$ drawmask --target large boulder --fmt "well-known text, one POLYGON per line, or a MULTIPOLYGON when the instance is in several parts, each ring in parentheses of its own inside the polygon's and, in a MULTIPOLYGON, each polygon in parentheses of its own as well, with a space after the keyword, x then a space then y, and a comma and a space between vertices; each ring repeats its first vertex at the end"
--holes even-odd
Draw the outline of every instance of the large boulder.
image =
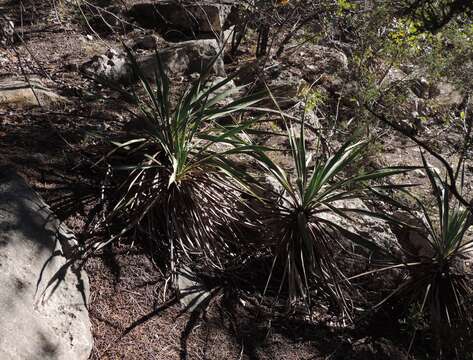
POLYGON ((348 211, 350 219, 345 218, 331 211, 321 214, 320 216, 337 224, 347 230, 351 232, 359 234, 363 238, 369 240, 383 249, 387 250, 392 253, 397 253, 398 246, 398 242, 397 238, 390 228, 388 223, 374 216, 367 215, 370 211, 370 209, 364 201, 358 198, 351 199, 348 199, 335 201, 332 206, 339 209, 348 209, 355 210, 352 212, 348 211), (365 211, 366 215, 362 215, 357 211, 365 211))
MULTIPOLYGON (((160 50, 158 52, 160 58, 164 68, 170 75, 189 75, 193 73, 202 73, 211 65, 210 72, 215 75, 220 76, 225 76, 225 73, 222 53, 216 40, 209 39, 207 40, 195 40, 178 43, 160 50)), ((82 65, 81 70, 90 76, 101 78, 109 81, 128 82, 134 81, 133 74, 129 59, 126 54, 111 49, 104 55, 95 56, 89 61, 82 65)), ((155 76, 155 71, 158 67, 156 53, 152 52, 147 54, 137 56, 136 60, 142 71, 145 76, 152 80, 155 76)))
POLYGON ((421 214, 416 214, 416 217, 404 211, 398 211, 393 214, 395 218, 402 222, 398 224, 394 223, 390 224, 390 226, 397 239, 404 254, 409 256, 404 260, 408 261, 413 259, 417 260, 423 258, 425 259, 435 257, 435 252, 428 239, 432 240, 422 219, 423 218, 421 214))
POLYGON ((87 274, 71 267, 63 268, 67 261, 64 254, 74 240, 54 217, 47 206, 36 193, 29 188, 22 178, 15 174, 11 169, 0 167, 0 325, 1 329, 0 344, 0 359, 20 360, 51 359, 86 360, 89 356, 93 345, 87 308, 89 290, 87 274))
MULTIPOLYGON (((212 64, 210 72, 218 76, 226 76, 225 72, 222 52, 217 40, 207 39, 205 40, 195 40, 187 41, 172 45, 159 51, 160 58, 165 68, 172 74, 184 74, 188 75, 194 73, 202 73, 212 64), (212 65, 215 57, 216 59, 212 65)), ((140 58, 140 64, 143 68, 146 74, 154 74, 154 68, 157 66, 155 54, 149 54, 140 58)))
POLYGON ((22 79, 9 77, 9 78, 0 79, 0 108, 5 107, 47 107, 67 102, 67 99, 59 95, 47 87, 37 78, 31 78, 26 81, 22 79))
POLYGON ((174 30, 185 33, 198 34, 211 34, 223 31, 227 25, 227 20, 233 9, 232 3, 217 3, 205 1, 189 1, 185 2, 172 0, 166 0, 164 1, 138 3, 131 7, 129 14, 134 20, 144 27, 161 29, 165 31, 170 31, 174 30))

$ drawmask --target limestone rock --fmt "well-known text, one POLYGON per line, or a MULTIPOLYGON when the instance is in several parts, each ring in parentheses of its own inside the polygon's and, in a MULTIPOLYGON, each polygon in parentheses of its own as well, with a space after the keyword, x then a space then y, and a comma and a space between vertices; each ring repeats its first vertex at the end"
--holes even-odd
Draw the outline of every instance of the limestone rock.
MULTIPOLYGON (((348 60, 345 54, 338 50, 323 46, 315 45, 310 44, 299 47, 295 50, 285 52, 279 63, 268 64, 264 73, 266 83, 271 90, 273 96, 278 103, 279 108, 284 110, 294 105, 301 100, 301 93, 312 85, 317 85, 330 92, 337 92, 341 90, 345 83, 344 78, 348 70, 348 60)), ((245 84, 257 80, 261 78, 262 72, 257 65, 249 65, 246 69, 242 69, 241 82, 245 84)), ((262 105, 274 108, 275 107, 273 100, 268 100, 262 105)), ((256 88, 260 90, 264 89, 265 85, 261 81, 257 81, 256 88)))
POLYGON ((115 49, 109 49, 105 54, 92 57, 92 59, 81 66, 81 70, 88 75, 102 79, 115 82, 130 82, 132 73, 128 58, 125 53, 116 51, 115 49))
MULTIPOLYGON (((233 80, 231 80, 209 95, 209 100, 211 100, 218 96, 222 97, 225 93, 226 95, 216 103, 221 106, 225 106, 236 100, 238 98, 244 96, 244 90, 240 88, 237 88, 233 80)), ((226 78, 221 76, 217 76, 209 81, 206 85, 204 89, 209 89, 226 80, 226 78)))
MULTIPOLYGON (((207 39, 205 40, 194 40, 182 42, 163 49, 159 51, 160 58, 165 68, 172 74, 185 74, 200 73, 204 72, 216 56, 217 59, 212 66, 211 73, 220 76, 226 76, 225 72, 223 58, 217 40, 207 39)), ((142 66, 145 73, 154 76, 154 68, 157 66, 155 53, 143 56, 139 60, 139 64, 142 66)))
POLYGON ((272 97, 268 97, 257 105, 260 106, 275 109, 279 108, 283 110, 290 108, 301 100, 300 97, 301 91, 309 85, 296 70, 284 68, 279 64, 274 64, 266 73, 266 78, 264 83, 258 73, 258 65, 249 65, 246 69, 242 69, 239 81, 241 85, 248 85, 255 81, 256 81, 255 91, 262 91, 266 90, 268 86, 271 91, 272 97))
POLYGON ((187 33, 210 34, 224 30, 226 26, 226 21, 232 11, 233 5, 226 3, 213 3, 204 1, 180 2, 173 0, 167 0, 156 2, 145 2, 136 4, 129 10, 129 15, 135 19, 141 26, 151 28, 160 28, 167 31, 172 30, 177 30, 187 33))
POLYGON ((389 67, 388 69, 382 69, 383 73, 384 71, 386 72, 382 74, 383 76, 382 80, 379 85, 383 88, 389 87, 391 85, 396 82, 401 82, 406 81, 410 79, 409 75, 397 68, 393 67, 389 67))
POLYGON ((61 96, 44 86, 39 79, 34 78, 30 78, 28 83, 27 81, 15 78, 6 78, 0 80, 0 107, 32 107, 43 106, 47 107, 52 105, 56 105, 67 102, 67 99, 61 96))
POLYGON ((434 250, 429 242, 430 236, 424 223, 421 214, 417 214, 416 218, 404 211, 398 211, 394 214, 395 218, 407 225, 391 224, 391 228, 396 236, 399 243, 404 252, 408 257, 407 261, 414 259, 425 258, 432 258, 435 254, 434 250))
MULTIPOLYGON (((358 213, 348 213, 351 219, 350 220, 332 211, 318 212, 317 217, 330 221, 342 227, 347 231, 358 234, 364 239, 369 240, 382 248, 396 253, 398 246, 396 237, 389 227, 389 225, 384 221, 369 215, 361 215, 358 213)), ((340 209, 354 209, 358 210, 369 211, 368 207, 363 200, 356 198, 348 199, 334 201, 331 205, 335 208, 340 209)), ((266 181, 271 187, 274 193, 281 195, 281 201, 290 207, 289 202, 286 202, 288 197, 283 187, 276 181, 270 177, 266 177, 266 181)), ((337 236, 336 231, 333 235, 337 236)))
MULTIPOLYGON (((350 213, 351 221, 332 212, 328 212, 320 215, 320 216, 332 221, 345 228, 345 229, 358 234, 363 238, 368 239, 382 248, 390 251, 391 252, 396 252, 398 248, 397 238, 391 230, 386 222, 373 216, 350 213)), ((363 200, 357 198, 352 199, 342 200, 335 201, 332 205, 337 208, 342 209, 344 208, 368 211, 370 210, 363 200)))
POLYGON ((14 27, 14 22, 9 19, 5 17, 6 18, 0 18, 0 44, 5 45, 10 44, 14 42, 14 36, 15 32, 14 27))
MULTIPOLYGON (((216 56, 217 58, 211 68, 211 73, 220 76, 225 76, 223 58, 221 54, 219 46, 216 40, 208 39, 210 40, 195 40, 179 43, 160 50, 158 52, 162 63, 165 70, 174 75, 184 75, 204 72, 216 56)), ((133 74, 129 59, 125 53, 111 49, 104 55, 96 56, 81 66, 81 70, 88 75, 108 80, 108 81, 129 82, 133 80, 133 74)), ((158 67, 156 54, 152 52, 147 54, 137 56, 136 60, 144 75, 152 81, 155 76, 155 71, 158 67)))
MULTIPOLYGON (((54 217, 47 206, 36 193, 32 191, 20 177, 6 167, 0 167, 0 326, 2 330, 0 338, 0 358, 15 360, 53 359, 84 360, 88 359, 93 343, 86 304, 89 296, 88 278, 85 272, 70 267, 64 271, 57 273, 67 261, 63 254, 67 246, 65 230, 54 217), (55 274, 60 274, 61 281, 55 281, 55 274)), ((69 241, 74 239, 69 234, 69 241)))

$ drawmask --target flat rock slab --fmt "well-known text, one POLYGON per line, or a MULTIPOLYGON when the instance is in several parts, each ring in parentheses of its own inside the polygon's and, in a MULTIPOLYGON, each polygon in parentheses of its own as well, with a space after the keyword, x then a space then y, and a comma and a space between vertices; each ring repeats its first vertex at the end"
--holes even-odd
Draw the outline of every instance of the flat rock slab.
POLYGON ((69 267, 64 271, 60 271, 66 263, 61 242, 65 242, 67 235, 66 231, 41 199, 24 181, 9 168, 0 166, 0 359, 21 360, 48 359, 84 360, 89 358, 93 343, 88 313, 86 305, 89 293, 88 278, 84 272, 69 267), (60 274, 60 281, 53 281, 56 274, 60 274))
POLYGON ((39 79, 29 79, 29 82, 15 78, 0 79, 0 107, 28 107, 49 106, 67 102, 67 99, 57 94, 43 85, 39 79))

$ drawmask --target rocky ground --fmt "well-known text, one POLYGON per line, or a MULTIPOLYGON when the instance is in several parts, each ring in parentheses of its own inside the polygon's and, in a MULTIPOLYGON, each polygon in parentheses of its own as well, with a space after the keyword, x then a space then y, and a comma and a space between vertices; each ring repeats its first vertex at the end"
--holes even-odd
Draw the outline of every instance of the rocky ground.
MULTIPOLYGON (((168 20, 166 25, 156 20, 155 7, 146 1, 88 2, 81 13, 72 1, 0 0, 0 38, 3 44, 0 50, 0 165, 12 165, 46 200, 80 240, 91 214, 93 200, 87 202, 87 195, 97 193, 101 179, 91 166, 107 148, 95 135, 119 136, 136 124, 122 95, 102 82, 114 82, 127 87, 134 81, 127 59, 122 50, 122 42, 135 51, 138 62, 148 75, 156 64, 154 49, 158 50, 177 92, 186 86, 215 55, 219 58, 212 66, 212 76, 219 77, 241 70, 234 83, 260 87, 254 53, 255 40, 250 38, 233 58, 228 54, 228 44, 223 45, 236 21, 231 2, 192 8, 183 13, 173 5, 162 5, 158 12, 168 20), (10 36, 8 31, 11 20, 16 35, 10 36)), ((164 292, 165 278, 140 245, 133 245, 124 241, 89 260, 86 267, 90 281, 89 312, 94 342, 90 359, 399 359, 407 357, 400 344, 408 342, 410 336, 396 328, 380 324, 358 330, 333 324, 329 316, 306 322, 297 317, 286 319, 271 318, 250 303, 231 308, 223 295, 216 298, 206 312, 198 314, 183 313, 181 304, 170 301, 164 292)), ((285 111, 295 116, 301 113, 301 89, 314 82, 325 97, 336 103, 341 94, 351 91, 349 82, 350 62, 342 50, 326 45, 303 43, 296 37, 281 58, 263 65, 266 81, 277 88, 274 94, 285 111)), ((392 130, 380 128, 377 141, 365 164, 419 165, 419 148, 392 130)), ((451 161, 457 159, 461 129, 435 120, 422 124, 422 137, 451 161)), ((406 103, 409 113, 425 110, 411 108, 421 102, 444 108, 461 106, 462 96, 447 84, 440 84, 437 92, 424 98, 413 93, 406 103)), ((399 179, 403 182, 426 184, 429 179, 419 170, 399 179)), ((332 146, 345 140, 354 130, 350 125, 334 131, 332 146)), ((332 117, 320 111, 309 124, 314 127, 330 124, 332 117)), ((473 165, 470 151, 466 169, 467 191, 472 192, 473 165)), ((391 83, 407 74, 390 70, 381 83, 391 83)), ((288 146, 279 137, 268 137, 259 140, 269 145, 288 146)), ((339 121, 347 123, 349 105, 341 108, 339 121)), ((275 117, 272 129, 281 130, 279 118, 275 117)), ((434 159, 429 159, 434 166, 441 167, 434 159)), ((384 233, 383 229, 367 229, 384 233)))

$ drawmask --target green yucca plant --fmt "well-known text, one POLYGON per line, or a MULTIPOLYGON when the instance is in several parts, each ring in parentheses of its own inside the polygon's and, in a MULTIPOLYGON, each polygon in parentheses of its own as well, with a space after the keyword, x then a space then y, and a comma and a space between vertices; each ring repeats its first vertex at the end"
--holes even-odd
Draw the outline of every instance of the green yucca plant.
POLYGON ((327 159, 323 158, 318 143, 314 154, 306 149, 304 118, 298 131, 289 123, 288 134, 291 154, 295 169, 295 176, 291 176, 265 154, 260 152, 258 160, 267 173, 281 188, 276 200, 272 197, 266 198, 267 210, 265 218, 269 230, 274 257, 271 272, 268 278, 268 285, 275 274, 276 265, 282 265, 283 271, 279 292, 285 286, 291 303, 297 300, 310 301, 311 289, 317 288, 322 293, 336 300, 340 308, 345 314, 349 313, 349 306, 344 288, 347 284, 345 276, 335 261, 335 249, 339 248, 341 238, 347 238, 373 248, 379 248, 342 226, 330 214, 350 220, 349 212, 357 210, 343 207, 339 201, 360 197, 368 187, 367 182, 405 171, 399 168, 389 168, 367 172, 359 175, 347 176, 343 174, 361 158, 366 142, 346 143, 337 150, 334 155, 327 159))
MULTIPOLYGON (((240 210, 239 184, 244 176, 232 162, 231 157, 251 152, 253 147, 244 141, 244 130, 250 126, 251 122, 229 125, 220 125, 217 120, 243 110, 256 103, 263 97, 261 93, 239 98, 224 105, 220 105, 221 99, 226 99, 240 88, 225 89, 232 76, 211 85, 204 74, 184 92, 175 105, 171 105, 170 83, 158 55, 156 55, 158 67, 155 72, 155 84, 151 83, 143 74, 130 51, 129 56, 136 79, 140 80, 145 95, 133 95, 139 107, 144 124, 134 137, 120 143, 106 158, 121 154, 120 165, 115 167, 117 174, 124 173, 125 178, 118 188, 119 198, 109 216, 119 216, 127 222, 120 235, 132 229, 138 229, 154 239, 168 242, 171 258, 175 260, 176 250, 189 256, 196 255, 220 268, 221 254, 231 254, 236 248, 232 245, 238 237, 239 222, 244 222, 244 215, 240 210)), ((96 245, 102 248, 109 240, 96 245)))
POLYGON ((434 332, 441 347, 451 341, 451 331, 458 325, 464 326, 470 322, 471 316, 467 306, 471 298, 472 292, 470 271, 464 261, 472 257, 473 237, 471 230, 473 217, 470 210, 459 205, 451 194, 448 186, 441 178, 427 163, 422 153, 423 165, 428 176, 432 191, 436 201, 436 214, 432 214, 420 199, 412 195, 422 211, 422 218, 418 221, 421 226, 416 232, 423 240, 423 250, 413 254, 408 247, 401 247, 404 257, 403 262, 388 267, 380 270, 396 267, 406 268, 409 272, 406 280, 387 296, 378 306, 385 304, 395 299, 405 305, 413 304, 419 308, 421 317, 429 320, 431 328, 434 332))

